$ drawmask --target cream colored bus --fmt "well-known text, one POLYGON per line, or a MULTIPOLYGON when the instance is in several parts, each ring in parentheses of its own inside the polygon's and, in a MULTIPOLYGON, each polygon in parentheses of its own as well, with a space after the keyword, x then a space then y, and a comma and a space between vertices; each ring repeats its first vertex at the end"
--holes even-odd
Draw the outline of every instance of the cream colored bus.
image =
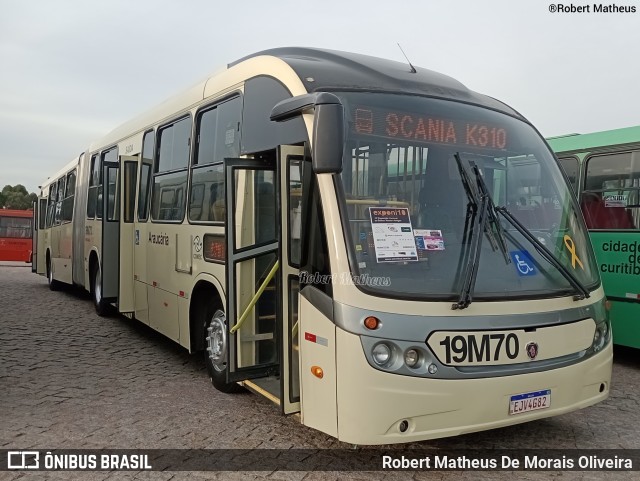
POLYGON ((91 291, 98 314, 117 312, 146 324, 204 358, 214 387, 229 393, 243 386, 274 400, 285 414, 300 412, 300 422, 349 443, 365 445, 415 441, 494 428, 569 412, 601 401, 609 395, 612 363, 611 337, 604 294, 582 216, 558 164, 541 136, 519 113, 499 101, 471 91, 452 78, 421 68, 361 55, 305 48, 280 48, 248 56, 102 138, 43 186, 39 206, 37 272, 48 275, 49 285, 74 284, 91 291))

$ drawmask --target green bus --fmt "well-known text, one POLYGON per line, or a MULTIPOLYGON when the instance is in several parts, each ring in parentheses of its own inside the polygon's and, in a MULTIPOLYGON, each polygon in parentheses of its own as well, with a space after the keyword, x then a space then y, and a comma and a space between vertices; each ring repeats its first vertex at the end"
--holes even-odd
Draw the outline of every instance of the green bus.
POLYGON ((585 134, 571 134, 547 139, 558 158, 576 192, 591 238, 600 270, 606 295, 611 302, 610 314, 615 344, 640 348, 640 126, 619 129, 585 134))

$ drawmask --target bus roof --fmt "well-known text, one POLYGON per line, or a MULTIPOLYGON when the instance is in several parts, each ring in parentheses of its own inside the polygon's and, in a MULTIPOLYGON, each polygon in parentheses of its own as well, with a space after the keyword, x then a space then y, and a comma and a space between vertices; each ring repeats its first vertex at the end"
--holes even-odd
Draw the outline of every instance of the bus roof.
MULTIPOLYGON (((395 92, 436 97, 466 102, 501 111, 519 118, 523 118, 518 112, 498 100, 472 91, 453 78, 421 67, 416 67, 416 72, 412 73, 408 64, 365 55, 329 50, 298 47, 287 47, 267 50, 249 55, 229 64, 186 90, 116 128, 92 144, 89 149, 91 153, 114 144, 135 133, 148 128, 203 100, 207 86, 217 77, 237 78, 228 74, 241 66, 244 62, 260 58, 278 60, 278 65, 288 66, 300 80, 308 92, 327 90, 354 90, 395 92)), ((273 63, 263 62, 253 64, 267 67, 250 73, 245 69, 246 78, 262 75, 278 75, 273 63)))
POLYGON ((266 50, 244 57, 230 64, 229 68, 253 57, 267 55, 279 58, 288 64, 303 81, 309 92, 332 90, 356 90, 398 92, 436 97, 473 103, 521 117, 516 111, 496 99, 472 91, 456 79, 434 71, 415 66, 413 73, 409 64, 366 55, 332 50, 298 47, 285 47, 266 50))
POLYGON ((631 127, 585 134, 571 134, 547 138, 548 143, 556 153, 565 152, 571 152, 588 151, 600 147, 638 143, 640 142, 640 126, 633 126, 631 127))
POLYGON ((53 182, 58 180, 61 176, 65 175, 74 168, 78 165, 80 155, 73 160, 68 162, 63 168, 58 171, 53 175, 49 177, 44 181, 40 187, 41 191, 44 192, 48 187, 53 182))
POLYGON ((33 218, 33 210, 26 210, 6 209, 2 208, 0 211, 0 217, 16 217, 33 218))

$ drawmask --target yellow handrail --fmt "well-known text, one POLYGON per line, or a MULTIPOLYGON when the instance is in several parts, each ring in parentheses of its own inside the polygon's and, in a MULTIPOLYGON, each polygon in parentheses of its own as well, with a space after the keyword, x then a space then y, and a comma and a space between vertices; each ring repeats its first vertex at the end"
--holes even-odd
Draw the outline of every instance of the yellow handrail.
POLYGON ((230 329, 230 333, 234 334, 242 325, 255 305, 267 286, 273 278, 279 267, 279 261, 278 259, 258 290, 255 294, 236 324, 230 329))

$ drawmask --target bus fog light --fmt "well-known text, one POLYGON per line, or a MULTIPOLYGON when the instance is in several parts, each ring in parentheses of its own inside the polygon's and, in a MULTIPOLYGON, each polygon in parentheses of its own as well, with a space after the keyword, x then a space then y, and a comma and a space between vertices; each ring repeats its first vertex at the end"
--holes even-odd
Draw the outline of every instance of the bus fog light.
POLYGON ((420 360, 420 356, 418 351, 415 349, 407 349, 409 350, 405 351, 404 358, 405 363, 408 367, 412 368, 417 366, 420 360))
POLYGON ((437 365, 436 365, 432 363, 428 367, 428 372, 433 375, 437 373, 438 369, 437 365))
POLYGON ((379 365, 384 365, 390 360, 391 356, 391 348, 387 344, 383 343, 378 343, 372 350, 372 356, 375 363, 379 365))
POLYGON ((405 432, 406 432, 409 426, 409 424, 407 420, 404 420, 400 422, 399 427, 400 432, 404 433, 405 432))

